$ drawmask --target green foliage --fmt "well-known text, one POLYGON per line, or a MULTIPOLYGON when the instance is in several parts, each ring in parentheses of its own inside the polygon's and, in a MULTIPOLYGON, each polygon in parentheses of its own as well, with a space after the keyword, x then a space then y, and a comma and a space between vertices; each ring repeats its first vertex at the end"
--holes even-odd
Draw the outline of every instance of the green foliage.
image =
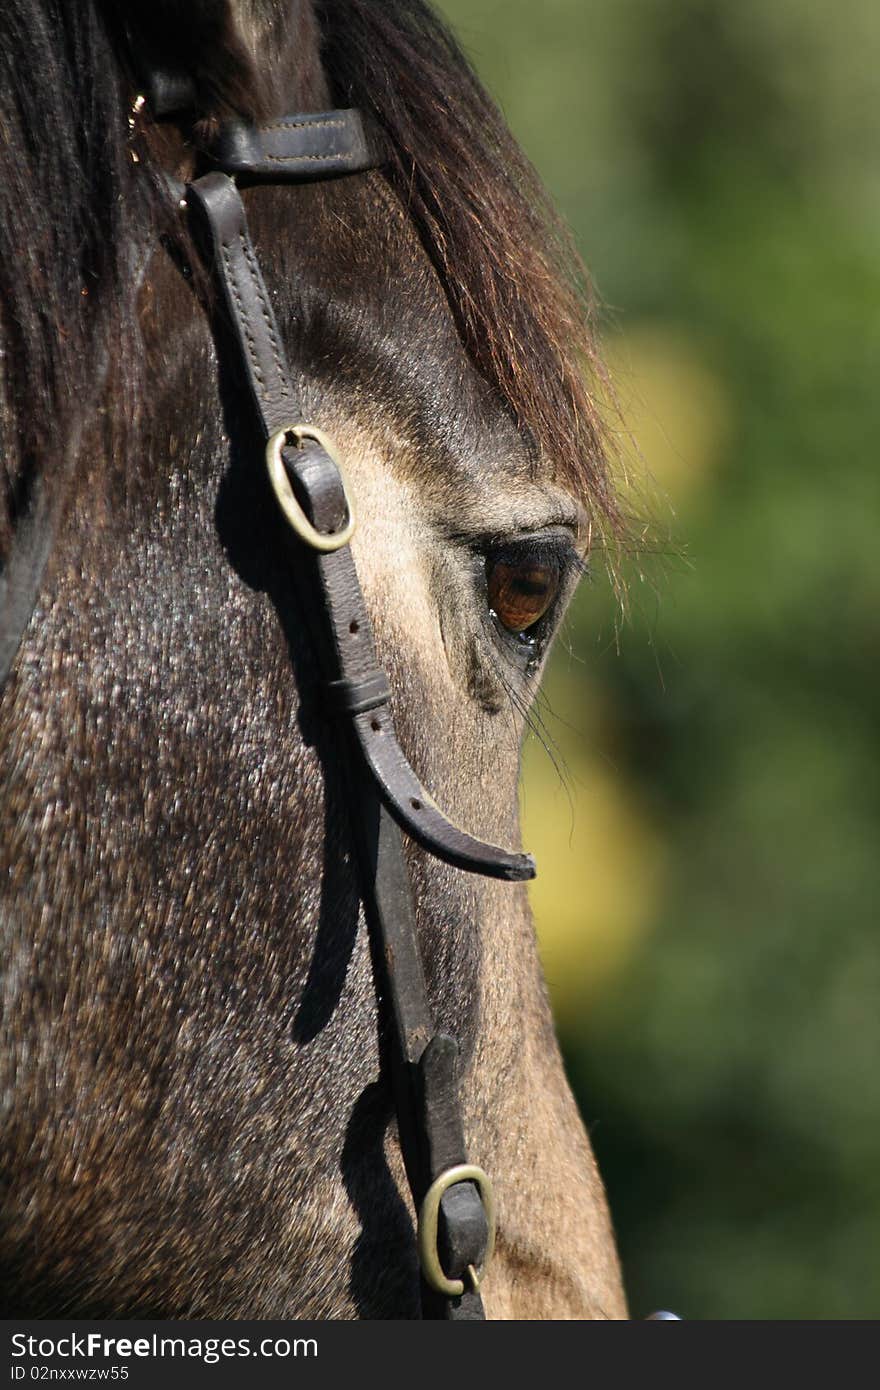
MULTIPOLYGON (((664 844, 669 867, 652 902, 650 922, 614 974, 563 1022, 568 1063, 608 1184, 635 1313, 666 1305, 690 1317, 863 1317, 880 1315, 880 1086, 880 980, 876 655, 880 584, 876 534, 880 495, 876 450, 880 348, 880 168, 876 148, 875 58, 880 48, 880 9, 868 0, 740 0, 546 0, 449 0, 443 5, 570 220, 623 341, 686 342, 717 384, 729 419, 696 489, 667 480, 678 518, 673 528, 684 559, 654 560, 644 585, 634 565, 632 615, 616 644, 614 600, 600 583, 580 595, 570 643, 585 663, 563 677, 582 681, 584 706, 605 712, 579 738, 596 740, 631 804, 664 844)), ((689 438, 674 441, 686 461, 689 438)))

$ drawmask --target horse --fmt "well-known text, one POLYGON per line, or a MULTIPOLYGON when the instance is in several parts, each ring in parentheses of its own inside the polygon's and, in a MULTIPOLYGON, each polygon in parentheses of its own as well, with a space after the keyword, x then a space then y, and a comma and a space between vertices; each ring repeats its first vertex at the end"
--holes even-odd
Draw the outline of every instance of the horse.
MULTIPOLYGON (((6 1317, 418 1319, 426 1305, 404 1113, 395 1100, 393 951, 381 961, 355 841, 388 814, 352 763, 309 630, 316 608, 258 448, 243 356, 226 351, 230 319, 192 212, 217 132, 284 130, 288 113, 330 113, 333 130, 360 112, 376 157, 311 182, 238 178, 266 331, 283 354, 314 458, 338 460, 357 529, 336 552, 356 575, 387 688, 364 713, 364 682, 341 691, 354 722, 389 699, 404 764, 467 835, 505 844, 520 867, 517 796, 520 750, 548 648, 591 551, 616 545, 624 531, 606 443, 592 306, 569 242, 504 121, 441 20, 423 0, 5 0, 0 27, 0 408, 3 693, 0 708, 3 1175, 0 1280, 6 1317), (184 85, 184 107, 155 93, 184 85)), ((433 854, 416 829, 403 844, 424 993, 438 1038, 455 1040, 455 1102, 470 1165, 456 1192, 491 1173, 495 1202, 494 1260, 449 1307, 481 1297, 489 1319, 627 1317, 605 1193, 556 1045, 525 886, 433 854)), ((275 460, 298 451, 283 429, 275 460)))

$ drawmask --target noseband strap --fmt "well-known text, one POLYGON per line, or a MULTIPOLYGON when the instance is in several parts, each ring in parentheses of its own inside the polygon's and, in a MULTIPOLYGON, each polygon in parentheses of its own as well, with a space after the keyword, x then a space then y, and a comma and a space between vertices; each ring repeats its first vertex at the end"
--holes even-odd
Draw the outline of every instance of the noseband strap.
POLYGON ((343 732, 342 752, 350 783, 354 833, 361 865, 361 894, 372 940, 378 992, 385 1010, 401 1151, 417 1214, 423 1316, 472 1321, 485 1317, 478 1287, 494 1243, 494 1205, 489 1177, 467 1161, 459 1089, 457 1041, 435 1031, 427 994, 402 830, 435 856, 460 869, 510 881, 534 876, 531 857, 477 840, 450 822, 419 782, 397 739, 388 680, 379 666, 369 616, 348 540, 354 527, 353 505, 331 441, 302 417, 271 302, 247 228, 243 204, 233 177, 288 182, 375 166, 358 113, 345 111, 290 116, 257 131, 239 123, 225 128, 211 150, 217 168, 188 185, 185 199, 194 217, 196 235, 221 294, 222 313, 215 324, 219 353, 232 349, 263 437, 271 483, 288 522, 292 565, 305 600, 305 613, 325 685, 326 705, 343 732))

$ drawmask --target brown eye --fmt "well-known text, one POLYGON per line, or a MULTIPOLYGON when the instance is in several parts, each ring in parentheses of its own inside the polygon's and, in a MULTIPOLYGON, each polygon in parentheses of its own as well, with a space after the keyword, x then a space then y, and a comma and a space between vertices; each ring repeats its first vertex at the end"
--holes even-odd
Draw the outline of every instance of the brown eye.
POLYGON ((523 633, 540 620, 552 605, 560 585, 560 566, 552 560, 532 557, 524 557, 520 560, 513 558, 496 558, 487 560, 486 573, 489 606, 501 624, 513 633, 523 633))

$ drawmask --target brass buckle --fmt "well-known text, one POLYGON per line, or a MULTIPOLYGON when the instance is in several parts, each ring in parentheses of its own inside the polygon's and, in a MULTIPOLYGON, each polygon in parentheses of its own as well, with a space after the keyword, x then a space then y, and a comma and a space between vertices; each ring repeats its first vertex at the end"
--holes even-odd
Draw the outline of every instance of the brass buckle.
POLYGON ((495 1242, 496 1211, 493 1186, 488 1174, 477 1165, 461 1164, 448 1168, 432 1183, 422 1202, 418 1217, 418 1247, 421 1270, 427 1284, 435 1291, 448 1297, 459 1297, 466 1291, 463 1279, 451 1279, 445 1274, 440 1261, 437 1243, 440 1203, 445 1192, 451 1187, 463 1182, 472 1181, 478 1186, 487 1221, 488 1236, 482 1268, 478 1271, 472 1265, 467 1268, 474 1293, 480 1288, 493 1255, 495 1242))
POLYGON ((355 529, 355 515, 344 472, 340 460, 330 439, 318 428, 309 424, 291 423, 274 432, 267 442, 265 454, 270 479, 278 502, 288 522, 301 539, 313 549, 323 552, 331 552, 339 549, 350 541, 355 529), (346 524, 341 530, 333 533, 322 533, 312 525, 294 494, 282 460, 282 451, 291 436, 301 445, 304 440, 311 439, 320 445, 332 460, 340 474, 348 517, 346 524))

